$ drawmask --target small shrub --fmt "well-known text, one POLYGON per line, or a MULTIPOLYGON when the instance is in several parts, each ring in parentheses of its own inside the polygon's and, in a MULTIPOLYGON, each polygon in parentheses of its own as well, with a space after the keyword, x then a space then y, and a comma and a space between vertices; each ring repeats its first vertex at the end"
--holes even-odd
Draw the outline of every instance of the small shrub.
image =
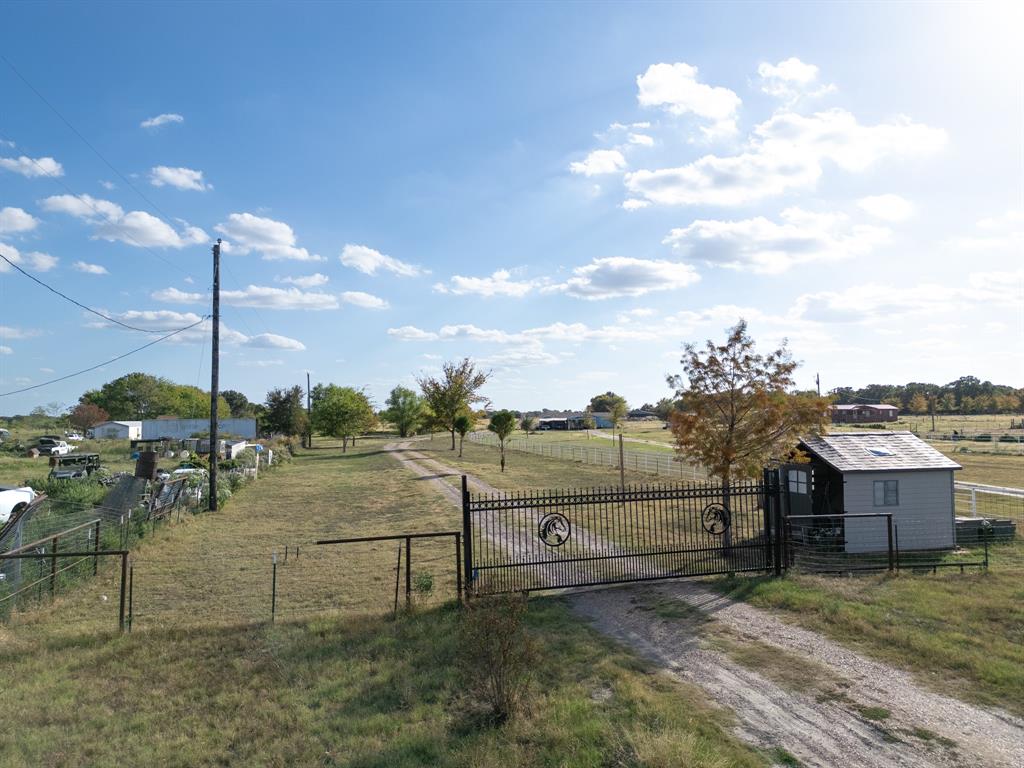
POLYGON ((427 597, 433 592, 434 580, 432 574, 425 572, 418 572, 413 579, 413 587, 417 594, 422 597, 427 597))
POLYGON ((468 720, 472 724, 496 726, 515 716, 522 705, 538 655, 534 641, 527 632, 524 623, 527 606, 525 594, 471 599, 465 608, 460 626, 460 663, 465 685, 466 696, 462 703, 468 720))

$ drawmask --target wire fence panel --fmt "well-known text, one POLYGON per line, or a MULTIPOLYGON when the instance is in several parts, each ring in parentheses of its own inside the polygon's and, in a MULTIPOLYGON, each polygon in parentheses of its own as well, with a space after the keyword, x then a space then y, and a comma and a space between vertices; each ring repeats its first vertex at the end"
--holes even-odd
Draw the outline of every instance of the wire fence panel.
POLYGON ((971 519, 989 519, 996 528, 997 536, 1010 537, 1024 535, 1024 489, 956 482, 955 487, 955 505, 958 528, 958 541, 961 529, 974 530, 977 526, 971 524, 971 519))
MULTIPOLYGON (((620 468, 620 451, 616 448, 609 448, 569 442, 562 443, 528 438, 510 438, 505 441, 506 449, 529 453, 551 458, 616 469, 620 468)), ((703 467, 680 461, 674 453, 636 450, 624 450, 621 455, 622 463, 626 469, 662 477, 694 482, 703 482, 710 479, 703 467)), ((478 444, 498 447, 498 440, 494 433, 483 431, 476 431, 469 434, 469 439, 478 444)))

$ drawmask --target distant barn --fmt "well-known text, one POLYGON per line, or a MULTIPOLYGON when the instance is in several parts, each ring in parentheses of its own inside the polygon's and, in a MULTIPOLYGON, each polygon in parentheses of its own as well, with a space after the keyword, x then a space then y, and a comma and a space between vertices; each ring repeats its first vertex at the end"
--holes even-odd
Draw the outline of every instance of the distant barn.
POLYGON ((852 404, 850 405, 831 405, 831 417, 832 423, 842 424, 851 423, 861 423, 892 422, 898 420, 899 408, 888 404, 852 404))

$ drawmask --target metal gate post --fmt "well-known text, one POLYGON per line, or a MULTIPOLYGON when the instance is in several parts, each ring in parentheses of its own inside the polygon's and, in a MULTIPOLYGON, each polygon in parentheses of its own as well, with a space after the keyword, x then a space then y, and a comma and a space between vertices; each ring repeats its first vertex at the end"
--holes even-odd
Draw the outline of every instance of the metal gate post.
POLYGON ((125 628, 125 615, 127 592, 127 584, 128 560, 129 556, 127 552, 123 552, 121 556, 121 571, 120 584, 119 607, 119 631, 124 634, 125 628))
POLYGON ((462 575, 461 546, 461 534, 457 532, 454 534, 455 548, 456 582, 457 592, 457 598, 461 604, 463 598, 462 575))
POLYGON ((772 505, 774 513, 774 556, 773 561, 774 575, 778 577, 782 575, 783 565, 783 543, 784 531, 781 498, 781 484, 777 469, 770 473, 775 475, 771 489, 772 505))
POLYGON ((467 476, 463 474, 461 483, 462 489, 463 529, 462 535, 463 557, 465 580, 465 596, 469 596, 474 578, 472 568, 472 525, 467 476))
POLYGON ((891 513, 886 515, 887 525, 888 564, 888 571, 893 572, 895 567, 894 554, 893 521, 891 513))
MULTIPOLYGON (((100 529, 101 521, 98 519, 95 524, 94 531, 94 551, 99 553, 100 547, 100 529)), ((93 556, 93 576, 95 577, 98 572, 98 556, 93 556)))
POLYGON ((765 537, 765 563, 766 567, 773 567, 772 538, 772 502, 770 490, 770 470, 764 467, 762 475, 763 493, 762 499, 763 511, 763 525, 765 537))

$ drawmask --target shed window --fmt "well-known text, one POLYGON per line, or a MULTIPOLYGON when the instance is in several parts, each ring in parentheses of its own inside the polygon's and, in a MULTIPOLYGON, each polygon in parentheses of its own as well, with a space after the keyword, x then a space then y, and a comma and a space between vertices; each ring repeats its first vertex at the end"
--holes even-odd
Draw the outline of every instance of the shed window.
POLYGON ((787 472, 788 478, 789 492, 796 494, 808 494, 808 473, 804 470, 790 470, 787 472))
POLYGON ((874 506, 899 506, 898 480, 880 480, 873 483, 874 499, 874 506))

